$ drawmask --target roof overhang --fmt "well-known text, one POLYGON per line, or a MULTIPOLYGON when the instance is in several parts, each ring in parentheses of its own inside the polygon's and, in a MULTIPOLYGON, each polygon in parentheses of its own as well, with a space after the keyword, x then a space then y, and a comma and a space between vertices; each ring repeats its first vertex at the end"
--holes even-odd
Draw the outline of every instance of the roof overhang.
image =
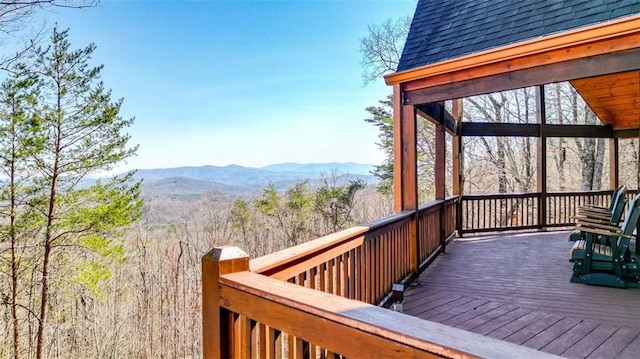
POLYGON ((416 105, 563 81, 570 81, 585 100, 603 122, 617 130, 624 129, 636 129, 640 127, 640 15, 633 16, 513 44, 385 76, 386 84, 398 85, 403 93, 403 104, 416 105))

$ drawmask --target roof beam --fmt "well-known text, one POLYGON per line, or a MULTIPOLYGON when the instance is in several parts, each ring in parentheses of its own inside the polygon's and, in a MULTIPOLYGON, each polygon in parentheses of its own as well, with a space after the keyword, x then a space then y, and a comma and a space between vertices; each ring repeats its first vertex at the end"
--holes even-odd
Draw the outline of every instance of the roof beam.
POLYGON ((451 114, 447 111, 442 103, 438 102, 439 103, 420 104, 422 105, 417 106, 418 114, 422 117, 428 118, 428 119, 437 124, 439 123, 444 124, 445 128, 451 135, 455 135, 457 131, 456 120, 451 114))
POLYGON ((579 138, 614 138, 613 128, 608 125, 568 125, 546 124, 546 129, 547 137, 579 138))
MULTIPOLYGON (((540 124, 498 123, 476 122, 463 122, 461 126, 460 136, 488 136, 523 137, 538 137, 540 134, 540 124)), ((547 137, 582 138, 614 138, 614 132, 611 126, 593 125, 564 125, 544 124, 544 131, 547 137)), ((637 137, 637 131, 629 133, 629 137, 637 137)))
POLYGON ((461 136, 495 136, 518 137, 538 137, 540 125, 538 124, 528 124, 506 123, 471 122, 461 122, 461 136))
POLYGON ((613 134, 615 138, 624 138, 622 139, 631 138, 638 138, 640 135, 640 128, 636 128, 634 129, 629 129, 615 130, 613 134))
POLYGON ((634 49, 620 52, 594 56, 556 63, 488 76, 475 78, 470 80, 454 82, 405 92, 404 97, 404 105, 417 105, 502 91, 557 82, 604 75, 629 71, 640 70, 640 49, 634 49))

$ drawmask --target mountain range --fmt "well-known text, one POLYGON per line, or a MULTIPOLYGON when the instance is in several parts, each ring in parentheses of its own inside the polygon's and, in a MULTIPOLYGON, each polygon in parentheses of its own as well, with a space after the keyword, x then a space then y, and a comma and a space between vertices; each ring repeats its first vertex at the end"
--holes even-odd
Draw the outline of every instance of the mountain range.
POLYGON ((377 179, 370 173, 375 167, 370 164, 350 163, 284 163, 274 164, 259 168, 247 167, 237 165, 219 166, 195 166, 155 169, 140 169, 136 171, 135 178, 143 180, 143 193, 150 195, 160 195, 173 194, 180 195, 201 194, 209 192, 216 192, 234 194, 239 194, 261 190, 271 182, 279 189, 285 189, 297 182, 307 180, 313 182, 324 176, 336 175, 345 180, 361 179, 368 183, 374 183, 377 179))

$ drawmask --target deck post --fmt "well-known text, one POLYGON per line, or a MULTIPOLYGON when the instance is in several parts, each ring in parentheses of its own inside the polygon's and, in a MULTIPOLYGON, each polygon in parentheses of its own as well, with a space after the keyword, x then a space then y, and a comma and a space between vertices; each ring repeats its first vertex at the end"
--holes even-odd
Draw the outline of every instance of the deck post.
POLYGON ((455 226, 458 236, 462 237, 462 199, 464 180, 462 175, 463 171, 463 143, 461 134, 462 108, 462 99, 456 99, 452 101, 452 114, 456 122, 456 131, 452 143, 452 167, 453 181, 452 185, 453 195, 458 195, 458 200, 456 204, 456 226, 455 226))
POLYGON ((216 247, 202 257, 201 263, 202 269, 202 332, 203 358, 207 359, 211 358, 215 359, 231 357, 231 331, 230 327, 233 323, 230 319, 230 312, 221 306, 219 300, 219 282, 220 276, 231 273, 249 270, 249 256, 239 248, 229 246, 225 247, 216 247))
POLYGON ((616 189, 619 185, 619 142, 618 138, 612 138, 609 142, 609 179, 610 183, 609 185, 610 189, 616 189))
POLYGON ((436 126, 435 137, 435 199, 442 201, 439 213, 439 233, 441 249, 441 253, 446 253, 446 239, 445 235, 446 219, 445 213, 446 209, 444 200, 446 196, 446 180, 445 176, 446 166, 446 135, 444 121, 442 117, 436 126))
POLYGON ((538 215, 538 225, 540 230, 545 230, 546 226, 547 208, 546 204, 547 194, 547 146, 545 126, 546 122, 546 115, 545 98, 544 85, 536 86, 536 99, 537 119, 540 126, 540 131, 537 146, 537 191, 539 192, 538 215))
POLYGON ((419 255, 418 221, 417 217, 418 201, 417 178, 417 125, 416 110, 414 106, 404 104, 404 95, 400 85, 394 85, 393 90, 394 120, 394 213, 409 210, 414 211, 414 215, 409 224, 409 249, 410 269, 417 277, 420 260, 419 255))

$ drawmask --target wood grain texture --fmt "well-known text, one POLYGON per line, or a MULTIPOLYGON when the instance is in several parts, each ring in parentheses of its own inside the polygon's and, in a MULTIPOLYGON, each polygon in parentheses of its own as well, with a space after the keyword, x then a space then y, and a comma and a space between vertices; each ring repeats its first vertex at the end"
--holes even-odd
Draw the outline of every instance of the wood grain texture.
MULTIPOLYGON (((431 358, 435 357, 458 358, 486 357, 491 358, 543 358, 547 356, 543 353, 440 324, 422 320, 378 307, 301 287, 249 272, 229 274, 221 278, 220 299, 226 309, 283 331, 291 337, 325 348, 332 352, 355 358, 431 358)), ((298 352, 296 343, 292 343, 293 351, 298 352)))
POLYGON ((572 264, 567 261, 567 254, 571 245, 567 240, 569 232, 550 232, 546 233, 529 233, 471 237, 454 241, 446 255, 438 257, 421 276, 417 287, 410 287, 405 296, 405 313, 421 318, 446 324, 480 334, 570 358, 637 358, 640 348, 640 289, 621 289, 570 283, 572 264))

